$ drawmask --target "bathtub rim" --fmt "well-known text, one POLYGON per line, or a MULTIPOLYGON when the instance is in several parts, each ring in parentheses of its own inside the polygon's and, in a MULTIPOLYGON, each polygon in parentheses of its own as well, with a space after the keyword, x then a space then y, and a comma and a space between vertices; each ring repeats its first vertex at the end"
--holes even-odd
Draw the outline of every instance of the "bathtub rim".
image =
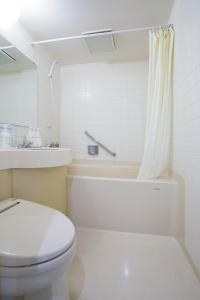
POLYGON ((173 178, 162 178, 150 180, 143 180, 135 178, 113 177, 96 176, 92 176, 78 175, 68 174, 67 177, 68 178, 86 179, 91 180, 97 180, 112 181, 129 182, 133 182, 141 184, 145 183, 162 184, 172 184, 177 185, 177 181, 173 178))

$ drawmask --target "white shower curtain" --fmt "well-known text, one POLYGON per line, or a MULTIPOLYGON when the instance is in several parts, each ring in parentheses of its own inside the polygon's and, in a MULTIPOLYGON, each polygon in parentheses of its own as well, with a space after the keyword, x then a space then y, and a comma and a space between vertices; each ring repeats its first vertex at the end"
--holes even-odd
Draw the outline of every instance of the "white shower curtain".
POLYGON ((171 136, 171 124, 172 102, 172 71, 173 59, 174 37, 174 31, 171 25, 170 27, 156 31, 149 31, 149 71, 148 90, 147 109, 146 132, 145 144, 143 158, 138 177, 140 179, 152 179, 160 177, 168 167, 169 159, 169 152, 171 136))

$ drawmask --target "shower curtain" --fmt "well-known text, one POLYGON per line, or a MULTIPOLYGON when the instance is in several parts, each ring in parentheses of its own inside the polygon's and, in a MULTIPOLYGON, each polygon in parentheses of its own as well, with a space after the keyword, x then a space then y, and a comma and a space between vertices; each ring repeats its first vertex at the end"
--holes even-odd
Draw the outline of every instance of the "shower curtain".
POLYGON ((168 167, 169 159, 171 125, 172 103, 172 73, 173 59, 174 37, 174 31, 172 26, 167 27, 167 28, 149 32, 149 74, 148 85, 147 108, 146 131, 145 144, 143 158, 139 172, 138 178, 146 180, 160 177, 168 167))

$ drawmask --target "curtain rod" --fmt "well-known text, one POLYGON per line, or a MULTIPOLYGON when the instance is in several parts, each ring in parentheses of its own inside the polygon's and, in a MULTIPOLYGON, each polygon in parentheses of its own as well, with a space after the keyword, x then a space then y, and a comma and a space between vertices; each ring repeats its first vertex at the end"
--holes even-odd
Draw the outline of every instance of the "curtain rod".
POLYGON ((111 31, 113 30, 103 32, 89 33, 74 36, 70 36, 61 38, 57 38, 44 40, 41 40, 29 43, 32 45, 43 44, 69 40, 82 39, 88 37, 103 36, 108 35, 119 34, 135 32, 145 31, 162 29, 163 28, 173 27, 172 23, 168 25, 163 25, 148 27, 142 27, 127 29, 117 30, 111 31))

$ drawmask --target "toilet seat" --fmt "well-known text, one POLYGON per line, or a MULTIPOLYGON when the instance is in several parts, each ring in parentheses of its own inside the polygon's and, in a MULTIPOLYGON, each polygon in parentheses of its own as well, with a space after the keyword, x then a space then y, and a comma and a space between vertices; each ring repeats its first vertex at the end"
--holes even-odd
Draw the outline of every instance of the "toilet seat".
POLYGON ((13 278, 13 277, 18 278, 29 277, 33 275, 38 275, 44 273, 46 273, 54 269, 62 266, 66 264, 66 260, 67 262, 70 260, 74 253, 76 248, 76 241, 74 241, 74 242, 70 248, 62 254, 59 255, 59 256, 48 261, 33 265, 21 267, 10 267, 0 266, 0 272, 1 276, 0 277, 13 278))
POLYGON ((58 257, 66 252, 73 244, 75 237, 75 230, 73 225, 67 217, 61 213, 53 209, 35 203, 20 199, 9 199, 0 203, 0 267, 26 267, 44 263, 58 257))

